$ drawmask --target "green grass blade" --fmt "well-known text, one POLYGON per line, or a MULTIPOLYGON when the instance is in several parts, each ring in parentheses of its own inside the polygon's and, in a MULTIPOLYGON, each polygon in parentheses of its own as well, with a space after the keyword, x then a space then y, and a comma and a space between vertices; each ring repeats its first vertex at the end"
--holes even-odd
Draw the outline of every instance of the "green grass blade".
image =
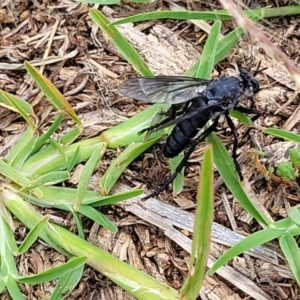
POLYGON ((9 293, 12 298, 12 299, 17 300, 25 300, 25 299, 20 290, 15 280, 15 279, 10 276, 9 276, 7 280, 7 289, 9 293))
MULTIPOLYGON (((115 21, 110 24, 115 25, 119 25, 129 23, 134 23, 144 21, 162 19, 190 20, 219 20, 221 21, 226 20, 230 20, 231 18, 230 14, 227 11, 221 10, 217 11, 167 11, 160 11, 150 12, 138 14, 115 21)), ((258 19, 274 17, 282 17, 282 15, 296 15, 300 13, 300 6, 284 6, 286 7, 270 8, 259 9, 249 10, 244 10, 244 13, 249 17, 254 19, 258 19)))
POLYGON ((144 190, 140 189, 135 189, 137 190, 132 190, 127 192, 123 192, 123 193, 106 196, 102 197, 102 199, 98 201, 86 201, 85 204, 91 204, 89 205, 95 207, 102 206, 116 204, 116 203, 140 196, 142 193, 143 195, 144 190))
POLYGON ((219 38, 221 26, 221 22, 220 21, 216 21, 213 25, 210 33, 205 44, 205 46, 202 53, 200 62, 196 75, 197 78, 202 78, 206 79, 210 78, 214 64, 214 63, 217 47, 219 43, 219 38))
MULTIPOLYGON (((173 193, 176 195, 180 193, 182 191, 184 183, 184 169, 185 169, 184 167, 178 175, 177 175, 172 184, 173 186, 173 193)), ((182 153, 169 160, 171 171, 172 175, 174 173, 177 167, 183 158, 184 157, 184 153, 182 153)))
POLYGON ((263 132, 266 134, 272 135, 276 137, 291 141, 296 143, 300 143, 300 135, 295 133, 289 132, 291 131, 287 131, 280 129, 275 129, 269 128, 271 129, 265 129, 263 132))
POLYGON ((82 238, 83 240, 85 237, 84 230, 81 218, 79 214, 74 210, 72 206, 70 206, 69 209, 72 213, 73 217, 75 221, 76 226, 78 234, 78 236, 82 238))
POLYGON ((254 124, 252 120, 244 114, 236 110, 232 110, 230 113, 230 116, 235 118, 239 120, 239 121, 243 123, 247 126, 250 127, 254 126, 254 124))
POLYGON ((64 113, 60 113, 52 124, 49 128, 46 133, 42 134, 37 140, 35 147, 32 152, 32 154, 36 153, 40 148, 44 146, 46 142, 50 139, 52 135, 59 127, 64 117, 64 113))
POLYGON ((80 149, 80 147, 77 147, 75 150, 74 154, 72 155, 68 161, 68 164, 67 171, 70 172, 72 171, 76 164, 79 159, 80 149))
POLYGON ((214 154, 214 160, 217 167, 218 171, 222 177, 227 187, 236 198, 246 211, 252 215, 257 221, 263 224, 267 225, 270 223, 266 216, 264 216, 262 212, 252 202, 242 187, 237 175, 233 161, 229 154, 224 146, 213 132, 206 140, 208 142, 213 144, 214 154))
POLYGON ((14 161, 21 156, 24 152, 29 143, 37 143, 34 141, 38 138, 35 136, 35 132, 31 127, 27 127, 27 129, 23 132, 18 140, 18 141, 13 147, 8 155, 6 159, 8 165, 13 166, 16 168, 21 163, 19 162, 14 163, 16 162, 14 161))
POLYGON ((93 220, 105 228, 111 231, 112 232, 117 232, 118 229, 115 224, 111 221, 103 214, 98 211, 92 207, 88 205, 81 205, 78 210, 81 214, 93 220))
POLYGON ((85 264, 87 260, 87 258, 83 257, 78 257, 71 259, 66 263, 62 265, 49 269, 36 275, 26 276, 17 278, 18 283, 31 284, 40 284, 49 281, 54 280, 63 276, 66 276, 70 271, 75 270, 85 264))
POLYGON ((96 147, 88 160, 85 165, 80 177, 76 195, 74 207, 75 211, 77 211, 81 205, 85 195, 91 175, 92 175, 94 170, 102 158, 104 153, 105 153, 106 148, 104 144, 102 143, 96 147))
POLYGON ((109 26, 109 20, 105 16, 95 9, 90 9, 90 15, 94 22, 96 22, 103 32, 108 36, 111 41, 124 57, 140 75, 145 76, 151 76, 153 75, 149 68, 146 65, 143 60, 137 52, 120 33, 115 26, 109 26))
POLYGON ((71 293, 80 281, 82 278, 84 269, 84 265, 82 266, 77 268, 77 269, 70 272, 64 276, 60 277, 49 299, 50 300, 67 299, 66 297, 71 293))
POLYGON ((28 186, 26 186, 22 187, 21 191, 28 191, 34 188, 39 187, 43 185, 54 185, 65 181, 69 179, 70 177, 70 173, 66 171, 55 171, 37 177, 36 179, 32 180, 28 186))
POLYGON ((232 247, 227 251, 219 258, 208 272, 208 274, 212 275, 218 269, 229 261, 236 256, 248 250, 273 240, 281 236, 286 230, 285 228, 281 229, 273 228, 269 228, 256 232, 245 238, 240 242, 232 247))
POLYGON ((26 237, 18 249, 17 252, 18 255, 25 253, 35 242, 38 238, 41 232, 41 231, 45 229, 49 220, 49 217, 45 216, 42 220, 33 227, 27 235, 26 237))
POLYGON ((38 119, 35 114, 31 105, 22 99, 1 90, 0 91, 0 105, 11 110, 16 112, 19 113, 30 126, 32 129, 36 129, 36 125, 38 121, 38 119))
POLYGON ((279 240, 280 246, 288 262, 294 276, 298 284, 299 286, 300 284, 300 267, 299 269, 300 263, 300 258, 299 247, 297 243, 290 233, 286 232, 285 234, 281 236, 279 240))
MULTIPOLYGON (((1 210, 0 215, 1 213, 0 220, 0 237, 1 243, 5 243, 7 248, 9 249, 10 253, 16 253, 17 251, 17 245, 15 239, 13 230, 9 224, 11 223, 9 219, 9 221, 7 221, 7 217, 5 217, 5 215, 9 215, 11 220, 11 216, 9 212, 3 213, 1 210)), ((0 251, 2 255, 1 254, 0 259, 2 256, 2 260, 4 255, 5 258, 5 253, 2 253, 2 251, 0 251)), ((15 272, 17 272, 16 269, 15 272)))
POLYGON ((71 130, 64 134, 60 140, 60 143, 64 146, 70 145, 71 144, 79 137, 82 132, 81 128, 77 127, 73 128, 71 130))
POLYGON ((158 139, 153 139, 144 143, 134 143, 128 146, 110 165, 108 169, 103 176, 100 181, 101 195, 107 195, 118 179, 124 171, 129 164, 137 157, 147 149, 153 145, 158 139))
POLYGON ((54 85, 47 79, 35 68, 27 62, 25 62, 25 67, 27 71, 39 87, 44 94, 55 107, 59 110, 63 111, 67 114, 80 126, 82 126, 80 119, 77 116, 75 112, 69 103, 54 85))
MULTIPOLYGON (((100 137, 103 141, 107 142, 108 148, 113 148, 125 146, 130 144, 134 142, 136 143, 144 141, 146 133, 139 135, 138 132, 150 126, 152 120, 156 113, 159 111, 160 107, 159 105, 153 105, 148 108, 140 113, 125 121, 101 133, 100 137)), ((149 139, 157 138, 162 136, 165 131, 157 131, 150 135, 149 139)))
POLYGON ((206 265, 210 250, 211 232, 213 217, 213 157, 211 145, 207 145, 204 156, 197 195, 197 207, 195 217, 193 240, 190 263, 189 267, 190 273, 181 290, 182 298, 189 299, 196 299, 199 294, 206 271, 206 265))

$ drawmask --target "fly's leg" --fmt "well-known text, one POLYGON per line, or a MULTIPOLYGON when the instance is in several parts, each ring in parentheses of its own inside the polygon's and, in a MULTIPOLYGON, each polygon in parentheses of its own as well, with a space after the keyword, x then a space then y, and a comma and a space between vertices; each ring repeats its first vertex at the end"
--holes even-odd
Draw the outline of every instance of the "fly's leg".
POLYGON ((237 156, 238 138, 238 133, 234 124, 232 120, 227 113, 226 115, 225 113, 225 117, 229 127, 232 132, 233 136, 234 139, 233 144, 232 156, 234 164, 238 173, 240 177, 241 179, 242 177, 241 170, 240 166, 237 161, 237 156))
POLYGON ((181 110, 177 110, 177 109, 176 105, 172 105, 167 111, 163 112, 161 112, 157 113, 163 116, 166 116, 166 118, 156 124, 150 126, 138 132, 139 135, 143 134, 143 133, 148 131, 152 131, 167 123, 172 120, 174 120, 177 116, 182 114, 185 112, 189 105, 190 101, 188 101, 181 110))
POLYGON ((199 142, 203 140, 210 134, 214 131, 215 131, 218 123, 218 118, 214 120, 213 124, 206 129, 203 133, 192 142, 190 147, 177 167, 173 174, 161 185, 156 190, 156 191, 150 194, 143 198, 143 200, 145 200, 156 196, 161 193, 164 189, 166 189, 169 184, 173 182, 173 181, 181 171, 187 162, 190 156, 199 142))

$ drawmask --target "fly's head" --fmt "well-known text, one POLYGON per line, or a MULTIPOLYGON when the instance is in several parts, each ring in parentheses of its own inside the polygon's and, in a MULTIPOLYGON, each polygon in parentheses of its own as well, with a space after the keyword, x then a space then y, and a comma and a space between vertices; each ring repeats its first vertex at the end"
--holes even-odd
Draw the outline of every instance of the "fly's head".
POLYGON ((241 84, 242 84, 244 88, 244 92, 245 96, 250 97, 257 93, 259 90, 260 89, 258 81, 255 79, 254 75, 245 68, 239 66, 240 77, 242 81, 241 84))

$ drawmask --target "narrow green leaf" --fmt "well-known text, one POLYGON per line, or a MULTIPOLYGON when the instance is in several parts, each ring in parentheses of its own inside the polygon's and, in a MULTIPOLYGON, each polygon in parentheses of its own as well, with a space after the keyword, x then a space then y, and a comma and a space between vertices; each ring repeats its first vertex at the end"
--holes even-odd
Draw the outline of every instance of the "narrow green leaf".
POLYGON ((199 294, 206 271, 206 265, 210 250, 211 232, 213 217, 213 157, 211 145, 207 145, 204 155, 198 189, 197 198, 197 206, 195 218, 192 249, 189 270, 190 270, 189 275, 184 284, 181 290, 182 298, 191 299, 196 299, 199 294))
POLYGON ((218 171, 222 177, 227 187, 236 198, 246 211, 252 215, 257 221, 263 224, 267 225, 271 222, 267 218, 251 200, 246 193, 242 187, 237 175, 234 164, 232 159, 229 155, 225 147, 218 138, 214 132, 205 140, 213 145, 214 160, 217 167, 218 171))
POLYGON ((300 227, 300 215, 299 206, 295 207, 293 207, 289 212, 289 217, 296 225, 300 227))
POLYGON ((90 206, 96 207, 101 206, 110 205, 133 198, 134 198, 140 195, 145 191, 141 189, 135 189, 137 190, 132 190, 127 192, 123 192, 123 193, 106 196, 102 197, 101 200, 95 201, 94 199, 91 201, 88 200, 83 202, 86 204, 90 204, 90 206))
POLYGON ((81 214, 87 217, 101 225, 105 228, 113 232, 117 232, 118 229, 115 224, 111 221, 104 215, 92 207, 88 205, 81 205, 78 210, 81 214))
MULTIPOLYGON (((25 151, 29 141, 34 142, 34 136, 36 139, 35 135, 35 131, 30 127, 26 127, 28 128, 22 133, 17 142, 12 148, 7 157, 6 160, 8 164, 8 165, 12 166, 17 157, 18 157, 25 151)), ((17 165, 19 165, 19 163, 14 164, 17 165)))
POLYGON ((153 139, 144 143, 133 143, 126 148, 110 165, 108 169, 102 177, 100 181, 101 195, 107 195, 118 179, 124 171, 129 164, 137 157, 147 149, 153 145, 158 139, 153 139))
POLYGON ((115 26, 109 26, 109 20, 100 12, 95 9, 90 9, 90 15, 94 22, 96 22, 103 32, 108 36, 111 41, 124 57, 132 66, 137 72, 143 76, 151 76, 153 75, 149 68, 146 65, 135 49, 134 49, 117 29, 115 26))
MULTIPOLYGON (((150 126, 152 120, 156 114, 156 113, 160 111, 160 105, 153 105, 148 108, 140 113, 125 121, 101 133, 100 137, 102 141, 107 142, 107 146, 110 148, 122 147, 130 144, 133 143, 144 142, 146 133, 139 135, 138 132, 150 126)), ((152 139, 160 137, 164 134, 164 131, 157 131, 150 135, 149 139, 152 139)))
MULTIPOLYGON (((1 174, 6 178, 12 181, 22 187, 22 186, 26 186, 30 185, 30 180, 24 176, 18 171, 8 165, 2 160, 0 158, 0 174, 1 174)), ((30 191, 41 198, 43 194, 42 193, 38 188, 34 189, 30 191)))
POLYGON ((63 113, 60 113, 52 124, 47 131, 47 132, 41 135, 40 136, 37 141, 35 147, 32 152, 32 154, 37 152, 40 148, 44 146, 46 142, 50 139, 52 135, 59 127, 60 126, 63 119, 64 115, 63 113))
POLYGON ((79 183, 77 189, 76 197, 75 199, 74 210, 77 211, 81 205, 85 195, 91 175, 92 175, 94 170, 100 161, 102 157, 105 152, 106 148, 104 144, 99 144, 95 149, 88 160, 80 176, 79 183))
POLYGON ((298 244, 289 232, 286 232, 285 234, 281 236, 279 240, 280 246, 287 260, 295 278, 298 284, 299 286, 300 284, 300 267, 299 269, 300 263, 300 256, 298 244))
POLYGON ((82 266, 70 272, 64 276, 60 277, 56 284, 55 289, 53 290, 51 295, 49 299, 50 300, 67 299, 66 297, 71 293, 82 278, 84 269, 84 265, 82 265, 82 266))
POLYGON ((33 79, 37 84, 41 90, 46 96, 53 105, 58 109, 63 111, 67 114, 80 126, 82 126, 80 119, 77 116, 75 112, 69 103, 54 85, 47 79, 35 68, 27 62, 25 62, 25 67, 27 71, 33 79))
POLYGON ((27 235, 26 237, 18 249, 17 252, 18 255, 25 253, 33 244, 38 238, 41 233, 41 231, 45 229, 49 220, 49 216, 45 216, 42 220, 33 227, 27 235))
POLYGON ((39 284, 59 278, 69 273, 70 271, 75 270, 85 264, 87 260, 87 258, 83 257, 76 257, 64 264, 47 270, 39 274, 30 276, 21 277, 17 278, 18 283, 31 284, 39 284))
POLYGON ((80 127, 77 127, 73 128, 62 136, 59 142, 64 146, 72 144, 80 135, 82 132, 82 128, 80 127))
POLYGON ((43 185, 55 185, 55 184, 63 182, 69 179, 71 177, 70 176, 69 172, 65 171, 57 171, 55 172, 51 172, 47 174, 39 176, 36 179, 32 180, 28 186, 24 186, 21 190, 22 191, 28 191, 32 189, 33 188, 39 187, 43 185))
POLYGON ((230 113, 230 116, 235 118, 239 120, 239 121, 243 123, 247 126, 250 127, 254 126, 254 124, 252 120, 244 114, 236 110, 232 110, 230 113))
POLYGON ((73 206, 70 206, 69 209, 72 213, 73 217, 74 218, 78 233, 78 236, 82 238, 83 240, 85 237, 84 230, 81 218, 79 214, 73 209, 73 206))
MULTIPOLYGON (((143 13, 138 14, 115 21, 110 24, 113 25, 119 25, 129 23, 134 23, 144 21, 162 19, 190 20, 219 20, 221 21, 226 20, 230 20, 231 18, 230 14, 227 11, 220 10, 216 11, 159 11, 143 13)), ((259 9, 249 10, 244 10, 244 12, 247 16, 256 20, 257 19, 267 18, 286 15, 296 15, 300 13, 300 6, 284 6, 286 7, 270 8, 259 9)))
POLYGON ((276 137, 283 138, 281 139, 289 140, 296 143, 300 143, 300 135, 292 132, 280 129, 268 128, 270 129, 265 129, 263 132, 266 134, 272 135, 276 137))
MULTIPOLYGON (((173 193, 176 195, 180 193, 182 191, 184 183, 184 169, 185 169, 184 167, 174 180, 172 184, 173 186, 173 193)), ((183 152, 181 153, 175 157, 169 160, 171 171, 172 175, 174 173, 177 167, 183 158, 184 157, 184 153, 183 152)))
POLYGON ((7 280, 7 289, 9 293, 12 298, 12 299, 17 300, 25 300, 25 298, 22 294, 15 280, 15 279, 10 276, 9 276, 7 280))
POLYGON ((0 105, 18 113, 19 113, 30 126, 32 129, 36 129, 36 124, 38 123, 38 119, 34 113, 33 109, 30 104, 23 100, 13 95, 8 93, 1 90, 0 91, 0 105))
POLYGON ((232 247, 227 251, 219 258, 208 272, 209 276, 216 272, 217 269, 224 265, 236 256, 237 256, 246 251, 255 247, 263 244, 273 240, 281 236, 286 230, 285 228, 281 229, 275 228, 269 228, 256 232, 245 238, 243 240, 232 247))
POLYGON ((205 46, 202 53, 200 62, 199 67, 196 73, 196 77, 198 78, 202 78, 206 79, 210 78, 214 64, 214 63, 217 47, 219 43, 219 36, 221 27, 221 23, 220 21, 216 21, 213 25, 211 29, 211 31, 206 41, 205 46))
MULTIPOLYGON (((4 243, 5 243, 10 252, 9 256, 10 255, 17 252, 17 246, 14 235, 13 229, 10 224, 12 223, 12 219, 10 214, 11 213, 7 212, 7 209, 4 205, 5 213, 4 213, 1 208, 0 215, 1 215, 0 220, 0 240, 4 243)), ((1 257, 1 259, 5 258, 5 254, 0 251, 1 253, 0 259, 1 257)))
POLYGON ((78 146, 75 150, 74 154, 72 155, 68 161, 69 166, 68 164, 67 171, 70 173, 72 171, 75 166, 77 162, 78 161, 79 161, 80 148, 78 146))

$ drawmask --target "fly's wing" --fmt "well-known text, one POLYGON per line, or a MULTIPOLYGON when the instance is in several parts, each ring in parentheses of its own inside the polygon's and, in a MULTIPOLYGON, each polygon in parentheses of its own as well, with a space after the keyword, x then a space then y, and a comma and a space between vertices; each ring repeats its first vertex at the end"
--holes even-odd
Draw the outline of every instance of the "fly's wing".
POLYGON ((177 104, 185 102, 190 100, 198 96, 205 90, 211 81, 212 80, 207 80, 194 78, 190 77, 170 76, 157 76, 155 77, 140 77, 129 79, 122 83, 119 87, 119 92, 123 94, 134 99, 152 103, 162 103, 177 104))

